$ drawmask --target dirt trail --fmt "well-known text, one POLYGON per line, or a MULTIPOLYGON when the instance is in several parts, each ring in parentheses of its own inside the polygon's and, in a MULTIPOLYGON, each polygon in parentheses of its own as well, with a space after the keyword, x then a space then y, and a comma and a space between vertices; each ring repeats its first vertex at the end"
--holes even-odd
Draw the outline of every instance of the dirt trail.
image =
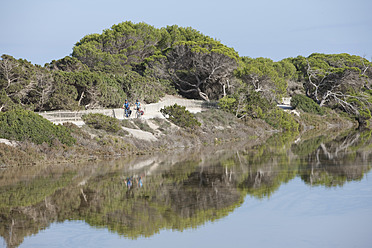
MULTIPOLYGON (((185 106, 187 110, 193 113, 201 112, 203 109, 207 109, 208 107, 206 102, 198 100, 185 99, 181 97, 169 95, 165 95, 158 103, 144 104, 142 106, 142 110, 144 111, 144 115, 139 118, 143 119, 164 118, 164 116, 160 113, 160 109, 164 108, 166 106, 170 106, 176 104, 183 106, 185 106)), ((100 113, 109 116, 114 117, 121 120, 125 118, 124 113, 124 109, 120 108, 115 109, 98 109, 79 111, 49 111, 38 113, 42 116, 47 119, 56 124, 61 124, 66 122, 70 122, 80 126, 84 125, 84 123, 81 119, 82 115, 90 113, 100 113)), ((131 104, 132 115, 128 119, 132 119, 136 118, 133 102, 131 104)))

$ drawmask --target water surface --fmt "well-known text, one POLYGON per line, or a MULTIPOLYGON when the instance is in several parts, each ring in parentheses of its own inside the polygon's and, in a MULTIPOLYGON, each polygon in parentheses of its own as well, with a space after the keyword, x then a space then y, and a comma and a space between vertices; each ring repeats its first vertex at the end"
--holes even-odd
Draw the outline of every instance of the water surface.
POLYGON ((299 138, 280 136, 274 137, 261 146, 247 148, 241 147, 222 149, 218 146, 211 152, 188 150, 164 154, 111 161, 103 163, 74 166, 63 165, 41 168, 26 168, 0 171, 0 180, 0 246, 9 247, 219 247, 231 246, 246 247, 370 247, 372 243, 372 179, 371 164, 372 154, 370 132, 355 132, 339 135, 328 134, 311 138, 299 138))

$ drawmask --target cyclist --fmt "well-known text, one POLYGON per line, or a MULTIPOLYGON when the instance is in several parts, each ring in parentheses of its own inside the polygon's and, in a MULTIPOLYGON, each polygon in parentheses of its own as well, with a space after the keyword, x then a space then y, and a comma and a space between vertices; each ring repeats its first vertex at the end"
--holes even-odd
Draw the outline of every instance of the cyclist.
POLYGON ((130 104, 126 98, 124 105, 123 103, 123 105, 125 117, 126 117, 128 118, 131 114, 130 108, 130 104))
POLYGON ((141 105, 139 101, 138 100, 137 98, 135 105, 136 115, 137 118, 141 116, 142 115, 141 110, 141 105))

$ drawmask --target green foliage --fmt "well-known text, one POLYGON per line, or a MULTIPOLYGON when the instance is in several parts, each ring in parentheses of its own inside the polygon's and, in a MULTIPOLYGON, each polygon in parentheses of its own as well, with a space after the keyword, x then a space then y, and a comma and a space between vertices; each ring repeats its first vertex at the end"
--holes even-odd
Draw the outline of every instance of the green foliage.
POLYGON ((235 98, 231 96, 226 96, 220 99, 219 100, 218 104, 221 109, 227 112, 234 113, 236 112, 237 101, 236 98, 235 98))
POLYGON ((354 97, 352 97, 348 98, 347 102, 352 104, 357 107, 358 111, 358 112, 355 116, 355 118, 357 118, 360 124, 365 125, 369 124, 366 122, 372 117, 370 109, 366 106, 365 102, 360 100, 357 96, 354 97))
POLYGON ((78 97, 78 92, 76 88, 73 84, 73 82, 69 82, 71 83, 65 81, 64 74, 58 74, 60 73, 56 74, 55 73, 54 81, 55 79, 54 90, 54 91, 52 95, 46 104, 46 108, 49 110, 63 109, 68 110, 75 110, 80 109, 76 100, 78 97))
POLYGON ((288 131, 293 131, 298 132, 299 124, 295 121, 294 117, 290 114, 277 107, 275 103, 270 101, 266 98, 262 96, 259 92, 254 91, 250 91, 246 96, 241 102, 240 104, 244 104, 245 108, 237 113, 238 106, 238 100, 232 96, 228 96, 220 99, 219 105, 221 108, 223 110, 230 113, 236 114, 241 117, 248 116, 252 118, 257 118, 265 120, 267 123, 277 129, 288 131))
POLYGON ((302 110, 303 111, 308 113, 312 113, 320 115, 322 115, 324 114, 324 110, 310 98, 306 97, 308 96, 297 94, 299 95, 294 95, 291 99, 291 105, 293 108, 297 108, 302 110))
POLYGON ((291 59, 298 72, 298 80, 303 81, 305 92, 315 101, 323 105, 333 108, 337 108, 358 120, 360 124, 364 125, 369 116, 368 111, 370 103, 365 103, 371 100, 365 90, 371 88, 371 81, 369 78, 372 74, 370 69, 372 64, 367 60, 361 57, 347 54, 323 54, 315 53, 306 58, 301 56, 291 59))
POLYGON ((218 54, 223 55, 235 60, 237 63, 239 59, 239 56, 237 52, 232 48, 230 48, 224 45, 218 41, 210 39, 211 40, 205 41, 180 41, 174 44, 173 47, 183 46, 184 47, 192 53, 199 54, 218 54))
POLYGON ((86 114, 82 116, 83 121, 89 126, 96 129, 102 129, 108 132, 116 133, 117 132, 122 129, 121 128, 120 121, 117 119, 113 117, 107 116, 102 114, 94 113, 96 114, 91 113, 90 114, 86 114))
POLYGON ((5 139, 23 141, 27 140, 33 142, 37 144, 47 143, 50 145, 52 145, 54 141, 58 140, 62 143, 70 146, 75 143, 75 139, 71 135, 71 131, 67 128, 63 126, 59 125, 55 125, 49 121, 38 115, 30 111, 19 109, 15 109, 0 114, 0 137, 5 139))
POLYGON ((239 55, 234 49, 226 46, 215 40, 210 40, 206 41, 181 41, 174 43, 171 48, 164 52, 166 58, 163 62, 157 61, 162 67, 150 64, 149 66, 157 67, 157 75, 162 76, 172 81, 181 95, 187 98, 208 100, 211 99, 218 100, 223 93, 223 85, 228 84, 228 82, 233 76, 233 72, 237 67, 239 60, 239 55))
POLYGON ((122 99, 126 99, 126 95, 123 89, 123 83, 122 78, 110 74, 106 74, 99 72, 82 71, 78 72, 68 72, 58 71, 53 74, 54 82, 54 90, 49 99, 46 105, 48 109, 65 109, 74 110, 81 109, 86 105, 92 105, 104 107, 119 107, 122 103, 122 99))
POLYGON ((167 106, 160 110, 161 113, 168 116, 168 119, 176 125, 180 127, 185 128, 190 130, 198 128, 201 124, 195 117, 194 115, 187 110, 186 111, 186 107, 175 104, 175 105, 171 106, 167 106))
POLYGON ((136 72, 128 71, 127 73, 116 77, 120 81, 123 88, 126 93, 127 97, 130 102, 134 102, 137 99, 142 99, 148 103, 158 102, 166 93, 174 94, 174 90, 167 80, 158 80, 155 78, 148 76, 142 76, 136 72))
POLYGON ((247 101, 246 110, 248 115, 254 118, 262 118, 268 113, 270 109, 272 109, 276 106, 266 98, 262 97, 260 93, 255 91, 251 91, 247 96, 247 101))
POLYGON ((63 58, 56 61, 57 60, 54 60, 51 62, 44 66, 51 70, 61 71, 72 72, 83 71, 87 71, 88 69, 89 68, 76 58, 74 57, 67 56, 63 58))
MULTIPOLYGON (((170 89, 169 85, 172 81, 184 92, 190 90, 178 84, 175 79, 183 72, 187 78, 196 81, 194 74, 203 81, 204 89, 199 88, 200 83, 190 82, 196 85, 193 98, 198 97, 198 91, 215 91, 215 89, 209 90, 209 85, 216 83, 221 75, 232 74, 240 57, 234 50, 207 36, 191 28, 182 28, 174 25, 166 28, 158 29, 144 23, 124 22, 113 26, 109 29, 104 30, 102 34, 92 34, 86 36, 75 45, 72 56, 78 59, 92 70, 119 75, 123 78, 135 78, 134 82, 130 80, 130 85, 123 84, 123 88, 130 87, 134 90, 126 91, 127 95, 135 95, 133 99, 139 98, 149 102, 157 101, 159 93, 170 89), (210 66, 215 62, 223 64, 217 70, 210 66), (194 60, 194 65, 201 65, 194 68, 190 62, 184 60, 194 60), (180 68, 167 68, 176 63, 180 68), (174 56, 182 60, 183 61, 174 61, 174 56), (178 56, 183 52, 185 56, 178 56), (172 74, 171 71, 175 72, 177 75, 172 74), (134 72, 140 74, 135 76, 134 72), (215 71, 212 76, 211 71, 215 71)), ((219 90, 223 89, 219 85, 219 90)))
MULTIPOLYGON (((368 122, 371 110, 372 95, 369 91, 371 87, 372 64, 364 58, 347 54, 324 54, 314 53, 307 57, 288 58, 278 62, 265 58, 240 57, 234 49, 226 46, 219 41, 189 27, 168 26, 164 28, 156 28, 145 23, 134 23, 127 21, 115 25, 99 34, 87 35, 74 45, 72 55, 47 64, 43 67, 34 65, 23 59, 17 59, 5 54, 0 57, 0 106, 3 112, 19 106, 25 109, 37 111, 62 109, 75 110, 86 108, 116 108, 121 106, 124 98, 133 102, 136 98, 147 103, 157 102, 165 94, 175 94, 176 90, 185 97, 209 100, 217 100, 227 93, 219 102, 221 109, 236 114, 239 118, 246 115, 256 118, 265 118, 271 123, 271 116, 280 116, 279 112, 275 110, 273 104, 280 101, 283 96, 287 94, 288 81, 299 81, 304 84, 304 88, 314 100, 330 107, 336 107, 346 112, 363 123, 368 122), (351 104, 353 111, 348 110, 336 99, 321 99, 330 89, 353 97, 343 97, 343 100, 351 104), (323 83, 316 95, 314 85, 310 84, 309 67, 314 75, 310 79, 316 84, 323 83)), ((303 97, 294 103, 298 108, 311 113, 322 114, 323 110, 307 99, 303 97)))
MULTIPOLYGON (((372 64, 366 59, 359 56, 351 55, 345 53, 339 54, 326 54, 314 53, 307 57, 299 56, 295 58, 285 59, 289 61, 296 67, 298 80, 309 80, 309 75, 308 71, 309 67, 313 72, 316 72, 318 78, 322 78, 326 76, 336 77, 340 77, 346 74, 346 72, 357 72, 361 77, 372 64)), ((316 81, 316 77, 311 80, 316 81)))
POLYGON ((4 111, 6 111, 11 109, 15 107, 16 106, 17 106, 7 94, 5 90, 3 88, 0 92, 0 106, 4 106, 3 112, 4 111))
POLYGON ((370 70, 372 63, 365 59, 359 56, 351 55, 345 53, 341 54, 324 54, 314 53, 306 58, 302 56, 286 59, 291 61, 296 68, 297 72, 297 80, 302 81, 306 90, 311 94, 316 90, 319 98, 327 93, 328 90, 334 90, 344 94, 351 89, 354 91, 360 92, 364 88, 366 83, 368 84, 368 75, 372 75, 370 70), (318 86, 317 90, 314 86, 314 84, 318 86), (355 75, 352 78, 351 75, 355 75), (350 77, 346 80, 344 79, 350 77))
POLYGON ((91 34, 84 37, 74 45, 72 56, 77 58, 90 68, 96 71, 101 71, 118 73, 122 73, 129 69, 134 65, 138 65, 145 61, 149 62, 148 58, 153 61, 156 55, 161 57, 162 52, 173 46, 177 42, 201 42, 214 41, 213 39, 200 33, 200 32, 191 28, 185 28, 174 25, 159 29, 145 23, 133 23, 128 21, 114 25, 109 29, 104 30, 102 34, 91 34))
MULTIPOLYGON (((370 65, 370 62, 366 59, 359 56, 346 54, 347 53, 335 54, 329 54, 313 53, 307 58, 310 64, 314 69, 331 70, 337 68, 342 68, 346 69, 353 68, 359 68, 356 70, 360 71, 365 66, 370 65)), ((304 66, 304 57, 299 56, 293 60, 295 65, 300 65, 304 66)))
POLYGON ((123 99, 127 98, 128 94, 124 92, 123 87, 123 83, 120 77, 115 77, 115 75, 99 74, 99 79, 96 84, 93 88, 96 93, 98 97, 94 100, 93 96, 90 102, 97 100, 99 105, 105 108, 112 108, 119 107, 123 104, 123 99))
POLYGON ((294 78, 296 69, 289 61, 285 60, 278 62, 274 62, 270 59, 264 58, 257 58, 255 59, 247 57, 242 57, 242 62, 237 70, 236 69, 235 75, 243 81, 245 85, 257 90, 259 89, 266 92, 270 98, 280 99, 286 94, 286 90, 288 83, 286 81, 294 78))
POLYGON ((125 66, 135 63, 140 63, 147 57, 151 56, 158 50, 157 46, 162 48, 166 43, 163 38, 164 31, 144 23, 135 24, 129 21, 114 25, 109 29, 104 30, 102 34, 95 34, 87 35, 77 43, 73 49, 72 56, 77 58, 93 70, 117 72, 122 72, 125 66))
POLYGON ((299 123, 297 123, 293 116, 290 114, 277 107, 276 107, 272 109, 266 114, 264 114, 263 119, 270 125, 277 129, 282 129, 286 131, 291 131, 298 132, 299 127, 299 123))
POLYGON ((299 125, 295 120, 291 114, 287 113, 281 109, 277 107, 274 103, 270 102, 265 98, 261 96, 259 92, 252 91, 247 97, 247 103, 246 108, 247 114, 253 118, 259 118, 264 120, 270 125, 278 129, 282 129, 288 131, 298 131, 299 125))
MULTIPOLYGON (((22 106, 24 109, 35 110, 33 109, 39 110, 43 102, 47 91, 43 90, 51 85, 51 81, 50 72, 38 65, 34 66, 29 61, 21 59, 17 60, 11 56, 2 54, 0 62, 0 89, 14 104, 22 106)), ((10 107, 9 100, 5 107, 10 107)))
POLYGON ((214 39, 204 35, 198 31, 189 27, 183 28, 185 27, 178 27, 177 25, 173 25, 171 26, 167 26, 165 30, 167 31, 168 35, 169 42, 168 47, 170 47, 175 43, 181 41, 210 41, 214 39))
POLYGON ((138 127, 134 124, 132 120, 127 119, 123 119, 122 121, 121 119, 121 126, 133 129, 137 129, 138 127))

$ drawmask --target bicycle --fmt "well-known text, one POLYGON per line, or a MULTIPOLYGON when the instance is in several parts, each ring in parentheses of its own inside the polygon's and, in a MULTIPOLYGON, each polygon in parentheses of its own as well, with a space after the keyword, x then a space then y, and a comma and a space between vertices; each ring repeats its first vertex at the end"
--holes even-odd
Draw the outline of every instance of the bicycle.
POLYGON ((137 108, 136 111, 136 118, 140 118, 144 113, 140 108, 137 108))

